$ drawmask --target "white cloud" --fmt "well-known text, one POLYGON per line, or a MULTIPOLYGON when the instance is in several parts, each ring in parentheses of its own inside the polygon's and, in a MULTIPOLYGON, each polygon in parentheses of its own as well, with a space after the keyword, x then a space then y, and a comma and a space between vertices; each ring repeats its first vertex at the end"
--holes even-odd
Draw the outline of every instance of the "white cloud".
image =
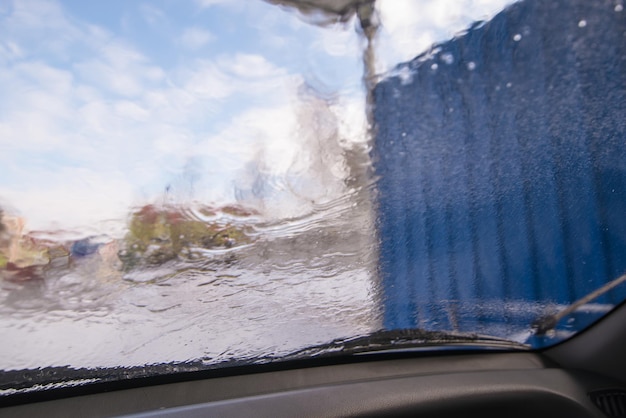
MULTIPOLYGON (((114 218, 124 221, 124 214, 142 186, 157 181, 165 161, 182 161, 175 156, 167 155, 168 150, 155 145, 165 141, 166 136, 178 140, 185 128, 171 128, 172 118, 182 125, 189 120, 179 115, 195 114, 187 110, 194 104, 180 99, 180 90, 166 86, 165 72, 132 47, 122 43, 98 27, 64 22, 68 26, 48 36, 50 42, 65 43, 64 49, 74 48, 75 65, 52 64, 38 51, 38 41, 29 40, 30 35, 43 33, 49 21, 23 15, 17 19, 30 25, 24 28, 13 28, 10 35, 24 52, 19 60, 11 65, 1 63, 0 82, 3 98, 0 102, 0 196, 26 217, 31 228, 44 229, 55 222, 65 228, 92 225, 93 221, 114 218), (66 33, 80 33, 79 41, 67 41, 66 33)), ((15 22, 16 16, 10 15, 0 26, 8 20, 15 22)))
POLYGON ((180 38, 180 41, 183 46, 191 50, 196 50, 201 48, 207 44, 215 39, 215 38, 208 30, 197 27, 189 28, 184 30, 180 38))
MULTIPOLYGON (((297 90, 304 80, 257 53, 234 52, 196 61, 183 59, 171 68, 162 67, 136 46, 101 27, 68 19, 60 8, 50 7, 64 26, 56 32, 45 28, 55 25, 36 15, 17 19, 29 23, 24 29, 14 26, 3 42, 13 42, 20 55, 14 55, 11 66, 0 60, 0 90, 4 93, 0 105, 0 197, 14 206, 33 223, 33 228, 46 229, 45 220, 69 227, 91 224, 94 219, 125 218, 119 214, 136 200, 153 198, 177 177, 189 159, 198 158, 203 171, 197 198, 219 201, 233 200, 233 186, 242 175, 242 170, 262 152, 265 163, 273 175, 285 182, 289 171, 292 180, 306 170, 311 153, 297 151, 315 142, 315 137, 307 137, 296 108, 303 104, 297 90), (71 60, 49 58, 39 47, 39 37, 44 35, 72 56, 71 60)), ((304 183, 311 193, 322 196, 330 190, 323 184, 304 183)), ((0 16, 0 33, 5 27, 6 19, 0 16)), ((331 172, 338 173, 338 165, 333 161, 331 172)), ((11 14, 8 20, 17 21, 11 14)))
POLYGON ((42 0, 21 0, 12 2, 11 17, 9 21, 9 25, 19 25, 25 28, 50 29, 59 29, 65 32, 73 32, 66 16, 60 4, 56 1, 42 0))
MULTIPOLYGON (((48 62, 27 58, 35 45, 22 37, 20 48, 26 48, 25 57, 17 64, 0 71, 0 87, 3 92, 0 117, 0 196, 18 209, 29 221, 30 228, 45 229, 55 222, 65 228, 92 224, 95 219, 125 218, 119 215, 140 195, 152 196, 155 190, 161 190, 180 170, 196 149, 197 143, 213 129, 206 117, 215 113, 215 101, 232 96, 257 96, 268 89, 276 90, 275 98, 286 97, 276 85, 288 74, 258 55, 222 55, 217 60, 186 63, 185 70, 173 70, 183 82, 179 87, 169 81, 169 75, 134 48, 96 26, 78 25, 66 30, 81 33, 80 49, 72 66, 56 66, 48 62)), ((243 152, 229 154, 227 148, 231 143, 216 141, 209 145, 213 161, 231 161, 233 168, 241 167, 250 156, 243 152)), ((232 199, 232 178, 226 175, 208 180, 208 189, 229 190, 231 197, 222 192, 216 197, 232 199)), ((20 31, 15 29, 13 34, 19 37, 20 31)), ((42 28, 30 27, 35 32, 42 28)))
POLYGON ((178 78, 184 81, 184 89, 199 99, 223 99, 235 94, 242 95, 258 95, 272 91, 278 92, 283 91, 292 78, 285 70, 276 66, 260 55, 237 53, 233 55, 223 55, 214 60, 199 60, 193 66, 182 71, 178 78))
POLYGON ((27 228, 31 230, 45 230, 56 224, 62 228, 83 227, 89 226, 89 233, 103 233, 108 231, 98 231, 98 224, 109 219, 123 219, 127 212, 129 202, 133 202, 133 189, 123 174, 115 171, 105 172, 99 172, 85 168, 74 168, 66 167, 61 169, 41 171, 37 173, 39 177, 37 186, 30 187, 19 189, 0 186, 0 196, 10 202, 15 202, 20 215, 27 219, 27 228))
POLYGON ((399 63, 410 60, 421 53, 426 51, 435 43, 442 42, 451 38, 457 33, 465 29, 472 23, 479 20, 487 20, 516 0, 439 0, 435 1, 423 0, 378 0, 376 4, 382 24, 377 45, 378 61, 378 71, 387 71, 399 63))
POLYGON ((218 59, 218 63, 223 70, 227 73, 231 73, 235 76, 245 78, 265 78, 285 75, 285 71, 275 66, 262 56, 257 54, 249 54, 237 53, 232 56, 223 56, 218 59))
POLYGON ((145 88, 146 83, 158 83, 165 78, 165 72, 160 68, 150 64, 147 58, 133 48, 117 42, 112 42, 98 47, 95 55, 84 61, 75 64, 78 74, 84 79, 91 83, 105 87, 110 92, 123 96, 135 96, 141 93, 145 88))
POLYGON ((222 99, 231 95, 235 90, 235 86, 231 81, 229 75, 220 70, 212 61, 203 61, 193 70, 184 70, 189 75, 183 78, 187 79, 184 89, 197 97, 204 99, 222 99))
POLYGON ((23 56, 23 52, 21 48, 14 42, 10 41, 0 41, 0 61, 8 61, 20 58, 23 56))
POLYGON ((144 3, 139 6, 139 10, 142 16, 146 22, 153 26, 162 24, 168 20, 164 12, 160 9, 156 7, 152 4, 144 3))
POLYGON ((234 0, 195 0, 195 2, 199 7, 203 8, 207 8, 215 5, 226 4, 233 1, 234 0))
POLYGON ((2 19, 2 25, 0 25, 0 38, 4 43, 13 45, 22 51, 32 54, 36 51, 47 56, 53 56, 57 59, 68 59, 69 50, 70 46, 82 41, 83 37, 80 29, 75 26, 66 15, 58 2, 49 0, 23 0, 21 1, 13 1, 8 15, 2 19), (26 51, 22 46, 22 42, 28 42, 31 46, 30 51, 26 51))
POLYGON ((140 122, 148 122, 150 118, 150 112, 145 108, 135 102, 124 100, 116 103, 114 107, 115 111, 119 116, 124 117, 140 122))

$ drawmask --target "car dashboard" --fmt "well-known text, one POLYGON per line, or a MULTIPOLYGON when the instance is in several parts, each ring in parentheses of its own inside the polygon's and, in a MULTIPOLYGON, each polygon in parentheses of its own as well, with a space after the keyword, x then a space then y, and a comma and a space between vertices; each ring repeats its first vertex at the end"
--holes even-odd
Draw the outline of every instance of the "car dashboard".
POLYGON ((89 385, 63 390, 49 390, 45 395, 34 393, 2 400, 6 407, 0 409, 0 416, 23 417, 37 416, 58 417, 71 415, 89 417, 130 416, 136 417, 289 416, 317 417, 370 416, 497 417, 617 417, 626 414, 626 360, 622 355, 626 337, 622 331, 626 318, 626 305, 622 305, 591 328, 563 343, 541 351, 410 351, 356 355, 348 358, 341 357, 238 368, 230 374, 171 376, 171 381, 144 379, 105 386, 89 385))

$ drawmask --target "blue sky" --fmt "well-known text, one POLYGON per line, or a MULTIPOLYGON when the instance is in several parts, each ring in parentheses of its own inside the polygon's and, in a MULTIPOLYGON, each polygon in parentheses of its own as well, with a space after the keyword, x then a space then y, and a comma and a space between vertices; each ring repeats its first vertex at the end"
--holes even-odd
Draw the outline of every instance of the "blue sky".
MULTIPOLYGON (((219 204, 234 201, 236 188, 247 188, 246 168, 263 155, 263 169, 278 180, 277 192, 287 200, 284 190, 295 177, 308 186, 286 203, 278 205, 286 211, 278 216, 290 216, 300 207, 303 193, 314 201, 331 200, 341 195, 345 170, 340 159, 319 160, 320 149, 335 152, 363 140, 366 131, 361 76, 361 44, 353 22, 321 28, 305 22, 296 13, 258 0, 156 0, 152 1, 0 0, 0 158, 0 204, 25 217, 31 229, 84 228, 98 229, 99 221, 114 219, 123 221, 130 207, 158 199, 168 185, 179 190, 178 198, 219 204), (329 112, 337 119, 340 141, 318 136, 305 122, 316 112, 329 112), (194 167, 195 184, 193 194, 181 191, 190 167, 194 167), (303 95, 303 85, 311 86, 319 94, 303 95), (319 97, 332 97, 331 103, 322 102, 319 97)), ((427 49, 432 43, 448 39, 473 21, 490 17, 511 1, 500 0, 381 0, 378 7, 383 25, 379 42, 377 70, 381 73, 427 49)))

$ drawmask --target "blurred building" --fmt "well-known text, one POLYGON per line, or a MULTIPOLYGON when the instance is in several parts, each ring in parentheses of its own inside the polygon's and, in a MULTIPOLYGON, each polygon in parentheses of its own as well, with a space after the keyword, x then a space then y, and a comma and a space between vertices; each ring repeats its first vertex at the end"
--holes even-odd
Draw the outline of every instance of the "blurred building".
MULTIPOLYGON (((525 0, 512 5, 487 22, 478 22, 465 33, 401 65, 374 89, 376 132, 374 151, 378 185, 378 208, 381 262, 380 268, 386 328, 421 327, 480 331, 482 324, 497 321, 526 328, 532 319, 532 308, 515 311, 513 307, 571 302, 626 272, 626 121, 623 110, 626 103, 626 19, 622 7, 612 0, 525 0)), ((623 298, 624 290, 619 290, 596 301, 608 304, 623 298)))

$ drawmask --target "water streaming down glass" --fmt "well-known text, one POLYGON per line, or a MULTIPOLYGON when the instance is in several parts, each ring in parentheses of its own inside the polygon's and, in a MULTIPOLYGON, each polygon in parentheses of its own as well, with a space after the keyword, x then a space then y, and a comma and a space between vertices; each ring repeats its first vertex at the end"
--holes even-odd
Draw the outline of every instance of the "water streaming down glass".
MULTIPOLYGON (((388 328, 422 327, 431 329, 488 333, 522 341, 530 334, 530 317, 558 299, 517 297, 535 284, 511 279, 513 271, 533 268, 520 257, 506 265, 506 281, 486 267, 497 264, 494 254, 525 253, 515 222, 493 215, 498 204, 519 211, 523 186, 532 191, 527 179, 509 190, 505 159, 488 160, 531 126, 503 132, 501 142, 472 141, 489 123, 459 126, 482 108, 479 77, 507 65, 519 58, 539 32, 506 16, 522 8, 510 8, 487 23, 471 23, 498 13, 509 1, 461 2, 463 13, 454 13, 447 2, 379 0, 374 14, 370 2, 325 2, 322 12, 295 0, 180 3, 175 11, 169 4, 88 6, 44 1, 45 7, 29 8, 16 1, 0 12, 0 65, 6 69, 0 80, 6 98, 0 101, 0 207, 0 331, 13 342, 0 348, 3 370, 56 366, 115 367, 195 361, 210 368, 232 360, 246 362, 275 358, 317 344, 388 328), (493 33, 502 49, 459 49, 486 55, 465 57, 454 47, 493 33), (475 298, 478 293, 507 287, 507 298, 475 298), (483 280, 451 280, 479 269, 483 280), (500 235, 492 242, 489 226, 496 222, 500 235), (484 231, 483 241, 467 237, 484 231), (466 198, 470 211, 459 210, 466 198), (510 33, 499 27, 509 21, 510 33), (479 249, 469 258, 471 244, 479 249)), ((572 32, 584 42, 597 26, 591 12, 577 17, 560 35, 572 32)), ((514 93, 530 76, 494 85, 493 96, 514 93)), ((526 162, 545 155, 524 141, 526 162)), ((509 99, 495 109, 502 119, 509 117, 500 109, 518 103, 509 99)), ((613 5, 601 13, 621 13, 613 5)), ((538 60, 521 60, 532 67, 538 60)))
POLYGON ((2 16, 5 34, 33 57, 4 56, 2 64, 12 68, 5 103, 15 99, 14 111, 3 120, 4 174, 0 187, 2 203, 0 329, 13 343, 2 347, 3 370, 38 368, 47 366, 110 367, 202 360, 208 364, 291 352, 305 346, 375 329, 378 325, 373 277, 375 250, 367 173, 368 167, 359 43, 353 17, 324 28, 303 23, 296 14, 262 2, 250 2, 250 11, 235 5, 220 6, 221 21, 215 21, 201 3, 184 4, 184 14, 164 15, 165 4, 109 9, 110 13, 127 13, 130 26, 117 27, 86 8, 48 2, 39 11, 15 4, 2 16), (19 112, 30 112, 47 130, 23 132, 18 124, 19 112), (155 45, 144 36, 165 36, 164 22, 174 26, 180 34, 171 44, 155 45), (58 43, 63 50, 37 49, 26 30, 58 43), (80 115, 71 131, 64 122, 73 115, 80 115), (346 53, 336 56, 334 35, 346 53), (25 142, 8 142, 11 135, 23 135, 25 142), (37 92, 17 99, 23 87, 37 92), (237 35, 223 22, 237 22, 237 35), (311 47, 304 55, 299 42, 311 47), (53 22, 61 30, 55 36, 53 22))

